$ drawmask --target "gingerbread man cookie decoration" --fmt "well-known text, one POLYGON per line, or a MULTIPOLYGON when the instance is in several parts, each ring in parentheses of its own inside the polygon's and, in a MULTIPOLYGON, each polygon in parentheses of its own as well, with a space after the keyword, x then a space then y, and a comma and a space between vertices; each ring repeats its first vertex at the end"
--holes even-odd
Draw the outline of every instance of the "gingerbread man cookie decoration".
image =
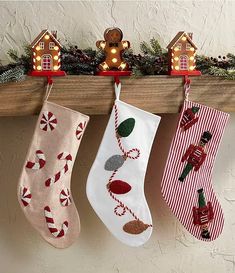
POLYGON ((104 35, 104 40, 101 40, 96 42, 96 46, 104 51, 106 56, 104 62, 103 62, 99 65, 99 69, 102 71, 113 70, 118 70, 122 71, 124 70, 128 70, 128 63, 123 60, 122 55, 123 52, 130 47, 130 45, 129 41, 122 41, 123 35, 122 31, 118 28, 109 28, 105 30, 104 35))

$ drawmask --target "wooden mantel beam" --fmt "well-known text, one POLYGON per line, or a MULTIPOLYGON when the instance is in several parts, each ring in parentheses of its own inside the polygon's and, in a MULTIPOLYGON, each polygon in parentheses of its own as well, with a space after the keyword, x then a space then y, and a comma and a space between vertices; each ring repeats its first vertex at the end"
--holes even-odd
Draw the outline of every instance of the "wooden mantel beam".
MULTIPOLYGON (((113 81, 112 77, 90 76, 69 76, 54 78, 54 85, 49 100, 62 105, 90 115, 109 114, 114 100, 114 94, 113 81)), ((155 113, 177 113, 183 100, 183 81, 182 77, 159 76, 146 76, 144 77, 129 77, 121 79, 122 85, 121 99, 126 102, 145 110, 155 113)), ((24 82, 0 84, 0 116, 18 116, 37 114, 40 110, 45 92, 45 78, 27 77, 24 82)), ((189 99, 226 112, 235 112, 235 82, 216 77, 204 76, 199 77, 192 77, 191 90, 189 99)))

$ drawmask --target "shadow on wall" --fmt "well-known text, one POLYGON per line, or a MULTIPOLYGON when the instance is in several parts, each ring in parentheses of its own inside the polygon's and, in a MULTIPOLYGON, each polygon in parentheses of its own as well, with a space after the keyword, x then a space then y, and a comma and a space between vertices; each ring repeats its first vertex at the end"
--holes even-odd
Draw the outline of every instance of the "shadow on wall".
MULTIPOLYGON (((5 117, 1 118, 0 127, 1 136, 0 147, 0 171, 1 175, 0 179, 1 187, 0 210, 1 220, 0 228, 1 248, 9 252, 9 261, 5 261, 6 264, 11 264, 13 259, 20 264, 22 251, 21 252, 22 246, 29 242, 33 244, 37 241, 37 237, 32 234, 31 229, 22 212, 18 203, 17 194, 17 185, 21 169, 25 161, 25 158, 30 140, 32 137, 36 121, 36 117, 29 117, 25 118, 21 117, 5 117)), ((25 251, 30 258, 31 249, 25 249, 25 251)))
POLYGON ((156 135, 153 145, 149 161, 145 182, 145 193, 150 209, 153 219, 153 233, 157 233, 157 236, 152 236, 152 237, 161 239, 163 242, 165 237, 168 241, 171 236, 168 236, 171 234, 174 239, 175 229, 175 223, 178 223, 178 221, 172 213, 163 198, 161 191, 161 182, 167 158, 171 143, 176 127, 178 119, 178 115, 168 114, 162 114, 161 117, 162 117, 159 128, 156 135))
MULTIPOLYGON (((32 246, 37 246, 36 253, 40 253, 44 247, 44 242, 38 234, 33 229, 24 217, 17 200, 16 192, 18 180, 22 167, 25 161, 26 154, 33 132, 37 117, 17 118, 7 117, 9 118, 1 118, 0 129, 1 134, 0 151, 1 188, 0 209, 1 220, 0 231, 2 243, 6 245, 11 257, 20 261, 21 257, 21 249, 24 245, 24 257, 26 252, 30 258, 35 256, 35 252, 31 254, 32 246), (30 246, 27 250, 26 246, 30 246)), ((86 195, 86 180, 91 166, 94 160, 108 120, 109 116, 93 116, 86 131, 77 156, 72 175, 72 187, 73 197, 80 215, 82 228, 81 235, 77 243, 90 247, 91 251, 95 254, 102 243, 102 246, 108 245, 111 235, 96 215, 88 202, 86 195)), ((160 190, 161 179, 171 141, 176 125, 177 119, 177 115, 164 114, 155 139, 151 154, 145 181, 145 189, 146 197, 152 213, 154 226, 154 232, 161 224, 160 231, 173 232, 167 227, 167 223, 161 220, 162 217, 172 219, 173 216, 163 200, 160 190)), ((158 237, 165 236, 158 231, 158 237)))

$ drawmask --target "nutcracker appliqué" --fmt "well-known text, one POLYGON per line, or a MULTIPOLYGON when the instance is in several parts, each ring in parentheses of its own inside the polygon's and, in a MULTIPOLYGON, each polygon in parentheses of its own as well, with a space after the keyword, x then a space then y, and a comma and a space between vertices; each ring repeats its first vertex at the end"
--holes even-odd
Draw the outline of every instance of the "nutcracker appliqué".
POLYGON ((181 162, 183 162, 187 160, 187 163, 180 177, 179 176, 179 181, 183 182, 192 169, 194 169, 194 171, 198 171, 201 166, 205 160, 207 155, 205 151, 205 147, 212 137, 212 135, 210 132, 206 131, 207 132, 204 132, 200 140, 198 145, 195 145, 191 144, 184 155, 181 160, 181 162))
POLYGON ((191 127, 197 122, 198 122, 199 117, 195 115, 200 109, 199 107, 195 106, 192 107, 187 109, 186 109, 183 114, 180 124, 180 127, 185 131, 189 129, 191 127))
POLYGON ((194 225, 198 225, 200 227, 201 231, 201 237, 205 239, 209 239, 211 238, 208 224, 213 220, 214 216, 213 208, 211 202, 208 202, 206 203, 205 195, 203 189, 204 188, 202 188, 197 191, 198 195, 198 202, 199 206, 197 207, 193 207, 193 221, 194 225))

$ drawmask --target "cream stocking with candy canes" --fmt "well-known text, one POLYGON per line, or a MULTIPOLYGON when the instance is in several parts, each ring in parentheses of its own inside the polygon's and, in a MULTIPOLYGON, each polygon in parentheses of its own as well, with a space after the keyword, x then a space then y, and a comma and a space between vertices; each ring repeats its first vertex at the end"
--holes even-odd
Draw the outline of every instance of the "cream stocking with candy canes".
MULTIPOLYGON (((161 185, 164 198, 174 214, 189 232, 198 239, 205 241, 211 241, 217 238, 222 231, 224 222, 222 210, 211 185, 213 166, 229 115, 228 114, 200 104, 189 101, 186 98, 181 112, 175 135, 172 141, 161 185)), ((187 95, 189 88, 186 84, 185 89, 187 95)))
POLYGON ((150 237, 152 230, 152 221, 149 209, 144 194, 144 180, 147 166, 152 144, 158 125, 160 121, 160 117, 144 111, 123 102, 119 100, 119 96, 121 85, 115 85, 116 100, 96 158, 90 171, 87 183, 87 196, 93 208, 104 223, 114 236, 124 243, 131 246, 139 246, 146 242, 150 237))
POLYGON ((38 119, 31 144, 29 148, 19 181, 18 192, 18 196, 21 207, 28 220, 44 239, 57 248, 65 248, 72 244, 78 236, 80 231, 80 223, 78 213, 73 201, 70 188, 70 182, 72 169, 80 143, 83 134, 89 118, 83 114, 61 106, 51 102, 45 101, 38 119))

